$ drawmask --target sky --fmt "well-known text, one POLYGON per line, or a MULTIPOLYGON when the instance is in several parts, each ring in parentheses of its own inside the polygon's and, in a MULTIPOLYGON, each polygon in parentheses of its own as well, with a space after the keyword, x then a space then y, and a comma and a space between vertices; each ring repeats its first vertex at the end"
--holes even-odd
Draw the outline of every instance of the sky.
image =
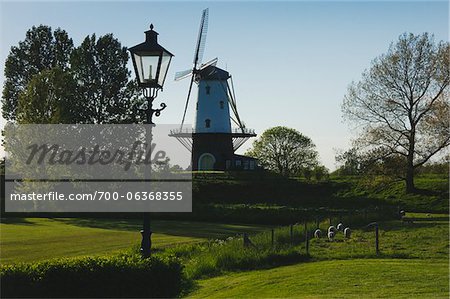
MULTIPOLYGON (((0 81, 4 82, 4 63, 10 48, 25 38, 26 31, 34 25, 42 24, 66 30, 77 46, 86 36, 95 33, 98 37, 111 32, 125 46, 130 47, 144 41, 144 33, 152 22, 159 35, 159 43, 174 54, 164 89, 155 102, 164 101, 168 106, 155 122, 163 124, 175 124, 181 121, 190 80, 173 81, 175 72, 191 68, 202 10, 209 7, 209 27, 203 61, 218 57, 218 66, 228 71, 233 78, 239 115, 247 127, 255 129, 258 134, 271 127, 285 126, 294 128, 312 139, 317 148, 321 162, 332 171, 336 168, 335 159, 336 150, 344 150, 350 148, 354 130, 343 120, 340 107, 349 83, 360 80, 362 71, 370 67, 371 60, 387 51, 391 42, 395 42, 402 33, 409 32, 416 34, 427 32, 434 34, 436 40, 449 40, 449 5, 447 1, 432 2, 408 1, 391 2, 387 1, 326 1, 245 1, 213 2, 199 1, 166 2, 146 1, 95 1, 52 1, 12 2, 0 0, 0 81)), ((191 97, 185 123, 194 123, 195 97, 191 97)), ((237 153, 244 153, 251 145, 251 139, 237 153)), ((6 122, 1 118, 0 126, 6 122)))

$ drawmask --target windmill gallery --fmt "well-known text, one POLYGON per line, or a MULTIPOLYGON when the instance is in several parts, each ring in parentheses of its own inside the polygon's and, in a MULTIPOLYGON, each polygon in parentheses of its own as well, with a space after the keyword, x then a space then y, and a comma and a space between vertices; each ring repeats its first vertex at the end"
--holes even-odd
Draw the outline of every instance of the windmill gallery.
POLYGON ((193 69, 175 73, 175 81, 190 77, 190 83, 183 116, 180 128, 170 132, 170 136, 175 137, 192 155, 192 170, 254 170, 257 166, 257 160, 251 157, 235 154, 236 150, 250 138, 256 136, 254 130, 246 128, 238 113, 232 77, 228 72, 216 66, 218 59, 214 59, 202 64, 202 59, 204 51, 208 26, 208 9, 205 9, 202 14, 199 33, 194 54, 193 69), (195 124, 193 129, 183 127, 187 109, 194 81, 198 85, 195 124), (231 122, 235 124, 237 128, 232 128, 231 122))

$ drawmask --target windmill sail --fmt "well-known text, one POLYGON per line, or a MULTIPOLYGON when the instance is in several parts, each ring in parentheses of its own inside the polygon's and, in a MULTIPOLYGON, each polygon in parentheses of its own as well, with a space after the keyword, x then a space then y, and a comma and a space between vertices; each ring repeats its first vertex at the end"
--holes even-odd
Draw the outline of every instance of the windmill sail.
POLYGON ((208 22, 209 10, 207 7, 204 11, 203 9, 202 15, 199 32, 196 49, 194 53, 194 69, 198 68, 197 67, 202 61, 203 56, 205 48, 207 31, 208 29, 208 22))
POLYGON ((192 71, 192 69, 187 70, 178 72, 176 72, 175 77, 175 81, 178 81, 183 79, 186 78, 191 75, 192 71))
POLYGON ((207 67, 212 66, 216 66, 217 62, 218 62, 218 58, 217 57, 203 64, 201 64, 200 69, 201 70, 205 69, 207 67))
POLYGON ((193 69, 188 71, 184 71, 176 73, 175 78, 176 81, 180 80, 189 76, 190 75, 192 76, 189 88, 182 120, 180 128, 183 127, 187 110, 194 80, 194 76, 198 71, 197 67, 201 63, 203 56, 205 47, 208 24, 209 9, 207 7, 202 13, 198 38, 194 55, 193 65, 193 69))

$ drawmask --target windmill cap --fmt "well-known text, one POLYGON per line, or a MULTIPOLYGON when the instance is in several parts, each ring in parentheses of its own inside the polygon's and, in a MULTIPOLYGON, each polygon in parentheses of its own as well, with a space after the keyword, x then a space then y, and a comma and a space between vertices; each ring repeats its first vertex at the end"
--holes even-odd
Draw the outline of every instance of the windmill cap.
POLYGON ((231 77, 230 76, 228 72, 215 66, 208 66, 200 71, 199 73, 202 80, 226 80, 231 77))

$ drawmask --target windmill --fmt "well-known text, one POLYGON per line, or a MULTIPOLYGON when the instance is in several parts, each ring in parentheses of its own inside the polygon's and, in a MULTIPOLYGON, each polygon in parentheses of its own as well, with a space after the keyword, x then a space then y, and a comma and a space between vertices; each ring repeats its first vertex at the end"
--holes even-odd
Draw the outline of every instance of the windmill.
POLYGON ((250 138, 256 136, 254 130, 246 128, 238 113, 232 77, 228 72, 217 67, 218 57, 202 64, 202 60, 205 48, 206 37, 208 26, 208 9, 204 9, 202 14, 197 42, 195 49, 192 69, 175 73, 175 82, 187 78, 191 78, 180 128, 179 130, 172 130, 170 135, 178 139, 192 154, 192 170, 255 169, 256 161, 252 158, 233 153, 250 138), (195 123, 194 130, 189 130, 183 127, 194 82, 198 86, 195 123), (231 128, 231 121, 238 127, 231 128))

